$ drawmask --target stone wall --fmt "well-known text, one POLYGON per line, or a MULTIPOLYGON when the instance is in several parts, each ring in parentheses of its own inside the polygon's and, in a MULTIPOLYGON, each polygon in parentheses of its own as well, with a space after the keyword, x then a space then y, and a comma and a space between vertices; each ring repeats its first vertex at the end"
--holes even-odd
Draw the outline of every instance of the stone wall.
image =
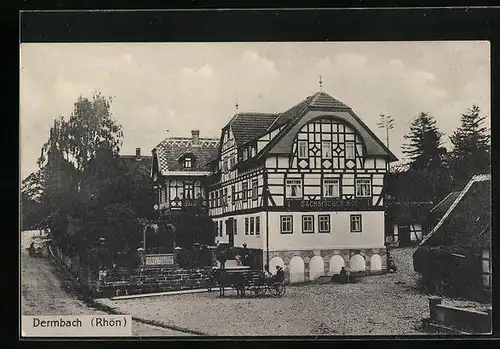
POLYGON ((442 298, 433 296, 429 298, 429 304, 430 316, 428 320, 428 325, 436 328, 458 333, 485 334, 491 333, 492 329, 492 313, 491 308, 485 312, 463 308, 459 308, 451 306, 442 305, 442 298))
POLYGON ((61 250, 56 246, 51 246, 49 252, 52 258, 62 267, 67 271, 80 286, 83 292, 90 296, 95 298, 102 297, 109 297, 125 295, 151 293, 189 289, 204 288, 208 286, 210 273, 213 267, 195 269, 182 269, 173 267, 169 268, 155 267, 148 267, 144 266, 139 268, 131 270, 123 268, 111 270, 104 270, 94 271, 80 261, 78 257, 69 257, 63 254, 61 250))
POLYGON ((179 269, 155 267, 144 267, 130 271, 121 269, 113 271, 109 270, 100 272, 98 291, 99 297, 111 297, 125 295, 140 294, 173 291, 188 289, 204 288, 208 287, 210 273, 213 268, 193 269, 179 269))
POLYGON ((385 248, 351 249, 311 250, 281 251, 273 251, 269 253, 270 262, 269 263, 270 269, 274 274, 276 265, 284 266, 285 276, 286 283, 298 283, 312 281, 322 276, 329 276, 339 273, 342 266, 350 273, 361 276, 374 275, 385 273, 387 269, 386 261, 386 249, 385 248))
POLYGON ((99 280, 99 276, 98 272, 93 270, 88 266, 81 262, 80 258, 77 256, 69 257, 64 254, 59 247, 53 245, 48 247, 50 257, 54 259, 60 266, 66 270, 80 286, 82 290, 86 295, 95 296, 98 288, 99 280))

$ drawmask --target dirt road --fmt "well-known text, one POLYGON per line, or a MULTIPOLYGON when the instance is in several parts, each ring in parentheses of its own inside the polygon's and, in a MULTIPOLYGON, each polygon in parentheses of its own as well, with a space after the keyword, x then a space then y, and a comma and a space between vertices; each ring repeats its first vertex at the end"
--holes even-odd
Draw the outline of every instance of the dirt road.
MULTIPOLYGON (((31 258, 25 249, 29 244, 32 232, 23 232, 21 240, 22 247, 21 254, 21 311, 23 315, 94 315, 105 314, 105 312, 89 307, 81 300, 77 296, 74 291, 70 282, 64 278, 58 269, 45 258, 31 258)), ((152 326, 134 321, 133 326, 133 335, 138 336, 187 336, 187 334, 168 329, 152 326)))

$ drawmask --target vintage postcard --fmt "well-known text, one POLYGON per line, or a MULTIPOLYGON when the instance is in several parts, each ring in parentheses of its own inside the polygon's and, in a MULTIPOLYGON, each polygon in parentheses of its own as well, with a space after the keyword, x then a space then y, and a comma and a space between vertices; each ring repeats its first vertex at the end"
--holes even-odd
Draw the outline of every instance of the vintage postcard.
POLYGON ((486 41, 380 42, 24 43, 20 45, 21 265, 22 337, 149 336, 163 337, 278 336, 417 336, 491 333, 490 46, 486 41))

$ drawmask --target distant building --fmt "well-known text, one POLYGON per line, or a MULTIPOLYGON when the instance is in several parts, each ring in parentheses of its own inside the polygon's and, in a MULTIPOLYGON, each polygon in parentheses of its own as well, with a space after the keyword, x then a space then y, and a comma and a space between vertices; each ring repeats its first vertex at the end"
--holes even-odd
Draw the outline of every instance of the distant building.
POLYGON ((141 148, 136 148, 136 152, 135 155, 120 155, 120 159, 128 162, 129 163, 135 163, 139 164, 150 171, 151 167, 152 157, 141 154, 141 148))
POLYGON ((413 257, 415 271, 419 272, 425 279, 450 285, 456 289, 469 295, 491 290, 491 265, 490 261, 491 251, 491 175, 475 175, 460 193, 452 193, 433 209, 434 213, 446 211, 431 231, 420 244, 413 257))
POLYGON ((338 273, 343 265, 353 272, 379 273, 385 269, 384 178, 390 162, 397 160, 393 154, 349 107, 325 93, 318 92, 282 113, 238 113, 222 128, 221 139, 216 158, 211 164, 213 172, 208 189, 209 213, 212 218, 218 242, 238 246, 246 243, 248 247, 262 249, 264 262, 269 264, 272 270, 277 265, 285 266, 286 278, 291 282, 300 282, 338 273))
POLYGON ((402 247, 415 246, 423 239, 428 229, 428 223, 429 213, 432 207, 432 202, 390 202, 387 208, 388 216, 386 221, 388 230, 386 237, 386 243, 389 245, 402 247))

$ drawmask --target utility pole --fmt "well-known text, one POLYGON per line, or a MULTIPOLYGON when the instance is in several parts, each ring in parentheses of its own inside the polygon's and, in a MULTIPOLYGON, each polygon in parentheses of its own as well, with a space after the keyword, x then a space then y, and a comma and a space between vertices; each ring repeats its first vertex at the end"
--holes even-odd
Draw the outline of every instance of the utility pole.
POLYGON ((378 127, 386 130, 386 144, 389 149, 389 130, 392 130, 394 127, 394 118, 391 116, 383 114, 380 115, 380 120, 377 124, 378 127))

